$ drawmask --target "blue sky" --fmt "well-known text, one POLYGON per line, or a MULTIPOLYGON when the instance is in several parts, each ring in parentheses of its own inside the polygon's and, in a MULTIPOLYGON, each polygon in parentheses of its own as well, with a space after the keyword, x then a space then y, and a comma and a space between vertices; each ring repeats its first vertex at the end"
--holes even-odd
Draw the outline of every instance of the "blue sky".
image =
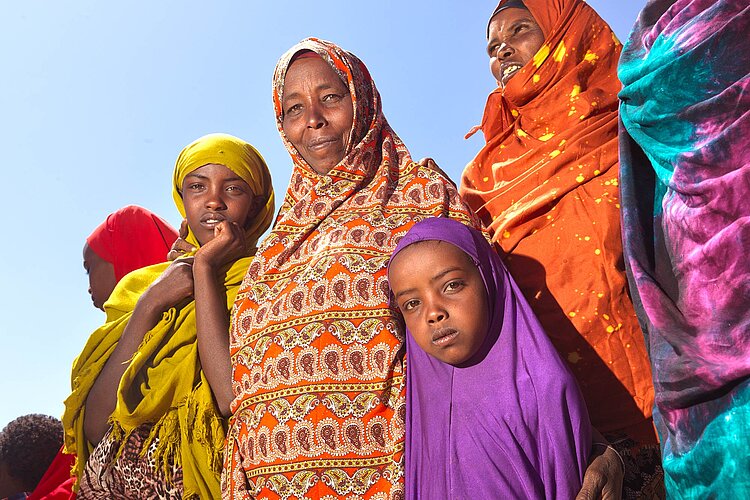
MULTIPOLYGON (((209 132, 229 132, 253 143, 264 155, 272 171, 277 199, 285 192, 292 166, 275 129, 271 99, 271 78, 278 56, 306 35, 332 40, 356 54, 368 65, 381 93, 386 117, 416 158, 432 156, 454 180, 481 145, 481 133, 466 141, 462 136, 481 119, 484 102, 493 85, 485 53, 485 25, 496 1, 382 1, 375 3, 342 1, 300 2, 208 1, 191 0, 108 2, 73 0, 66 2, 25 1, 4 3, 0 24, 0 64, 4 72, 0 84, 0 144, 5 154, 1 174, 6 183, 2 197, 8 204, 8 238, 0 250, 0 428, 17 416, 34 412, 60 416, 69 390, 70 366, 91 332, 103 321, 103 314, 91 306, 81 254, 86 236, 111 212, 127 204, 138 204, 153 210, 179 227, 179 215, 171 199, 171 172, 178 153, 187 143, 209 132)), ((645 0, 591 0, 592 4, 624 40, 645 0)))

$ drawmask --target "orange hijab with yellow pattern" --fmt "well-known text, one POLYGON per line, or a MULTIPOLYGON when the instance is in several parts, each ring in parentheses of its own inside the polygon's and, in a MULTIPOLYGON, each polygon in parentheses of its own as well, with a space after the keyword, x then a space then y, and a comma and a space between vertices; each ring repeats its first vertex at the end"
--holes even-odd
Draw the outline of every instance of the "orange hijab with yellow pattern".
POLYGON ((650 415, 654 392, 643 338, 627 292, 620 236, 618 178, 618 93, 620 86, 616 72, 621 46, 610 27, 582 0, 523 0, 545 35, 545 41, 535 57, 510 79, 505 88, 497 88, 488 98, 481 127, 487 143, 464 171, 460 192, 507 255, 506 263, 561 355, 567 359, 583 391, 594 426, 605 432, 642 424, 650 415))

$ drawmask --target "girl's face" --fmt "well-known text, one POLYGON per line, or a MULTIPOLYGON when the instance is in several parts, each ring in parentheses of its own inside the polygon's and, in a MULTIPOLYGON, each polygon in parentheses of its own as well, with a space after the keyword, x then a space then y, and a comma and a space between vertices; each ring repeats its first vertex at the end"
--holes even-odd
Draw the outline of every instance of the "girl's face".
POLYGON ((459 365, 466 362, 479 351, 486 337, 490 318, 486 288, 478 270, 468 255, 454 245, 438 241, 428 241, 413 244, 401 250, 392 261, 389 268, 389 282, 397 304, 403 315, 407 327, 417 343, 425 352, 443 362, 453 365, 459 365))
POLYGON ((238 175, 224 165, 216 164, 207 164, 192 171, 185 177, 182 187, 182 198, 186 214, 188 225, 200 244, 204 245, 214 238, 214 229, 221 221, 236 222, 241 228, 245 229, 256 212, 256 198, 250 186, 238 175))
POLYGON ((327 173, 341 161, 346 154, 349 137, 353 124, 353 105, 349 89, 334 70, 321 57, 303 57, 292 62, 287 71, 284 84, 282 108, 283 112, 282 126, 287 137, 315 172, 322 175, 327 173))
POLYGON ((114 289, 117 283, 113 264, 105 260, 93 251, 89 245, 85 243, 83 251, 83 266, 87 273, 89 281, 89 287, 88 291, 91 296, 93 304, 98 309, 104 310, 103 305, 109 297, 114 289))

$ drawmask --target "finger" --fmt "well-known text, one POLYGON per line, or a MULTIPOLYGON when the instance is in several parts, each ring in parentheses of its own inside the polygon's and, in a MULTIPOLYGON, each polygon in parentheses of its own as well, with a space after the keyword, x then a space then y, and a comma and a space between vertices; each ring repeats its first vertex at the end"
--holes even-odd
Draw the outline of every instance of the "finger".
POLYGON ((582 487, 579 493, 576 497, 576 500, 594 500, 599 498, 606 483, 606 478, 600 474, 593 474, 587 471, 584 476, 582 487))
POLYGON ((187 219, 183 219, 180 226, 179 233, 179 238, 184 239, 188 236, 189 228, 188 224, 187 219))

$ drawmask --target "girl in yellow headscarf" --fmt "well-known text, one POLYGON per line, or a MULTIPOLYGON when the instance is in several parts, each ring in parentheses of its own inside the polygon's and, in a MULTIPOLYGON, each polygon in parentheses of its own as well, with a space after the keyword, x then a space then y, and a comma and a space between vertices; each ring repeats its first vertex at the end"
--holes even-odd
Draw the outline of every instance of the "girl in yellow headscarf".
POLYGON ((186 497, 215 498, 220 496, 219 478, 226 425, 232 394, 228 335, 231 308, 239 286, 255 252, 258 238, 270 226, 275 205, 269 170, 260 154, 250 144, 229 135, 214 134, 200 138, 181 151, 173 175, 173 195, 178 209, 187 222, 186 240, 198 250, 171 263, 158 264, 132 272, 121 280, 104 306, 108 321, 94 332, 75 362, 72 375, 73 393, 68 397, 64 416, 66 451, 78 456, 79 498, 141 498, 186 497))

